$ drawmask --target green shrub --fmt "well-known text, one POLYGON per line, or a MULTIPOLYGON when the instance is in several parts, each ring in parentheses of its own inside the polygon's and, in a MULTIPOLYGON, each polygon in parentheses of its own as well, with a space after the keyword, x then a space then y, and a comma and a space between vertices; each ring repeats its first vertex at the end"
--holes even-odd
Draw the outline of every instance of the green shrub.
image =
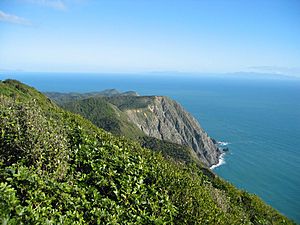
POLYGON ((138 143, 120 137, 116 137, 94 126, 88 121, 79 116, 59 109, 50 101, 39 93, 24 85, 12 81, 1 84, 0 107, 0 218, 1 224, 294 224, 292 222, 264 203, 258 198, 235 188, 199 165, 181 163, 170 158, 166 159, 161 153, 142 148, 138 143))

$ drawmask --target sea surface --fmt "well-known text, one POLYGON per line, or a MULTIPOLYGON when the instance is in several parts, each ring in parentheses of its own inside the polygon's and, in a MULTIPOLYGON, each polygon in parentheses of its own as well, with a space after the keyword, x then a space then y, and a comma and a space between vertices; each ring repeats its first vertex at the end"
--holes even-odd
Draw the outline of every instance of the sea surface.
POLYGON ((1 73, 0 75, 0 80, 9 78, 17 79, 42 91, 75 92, 83 92, 98 91, 110 88, 115 88, 121 91, 135 90, 142 95, 166 95, 176 100, 181 104, 193 115, 197 118, 201 125, 208 133, 212 137, 220 141, 228 143, 229 151, 224 157, 224 163, 213 169, 216 173, 236 186, 258 195, 266 202, 300 224, 300 83, 300 79, 282 78, 269 78, 256 76, 249 78, 243 74, 231 76, 224 75, 216 75, 174 74, 170 73, 126 74, 100 74, 28 73, 1 73))

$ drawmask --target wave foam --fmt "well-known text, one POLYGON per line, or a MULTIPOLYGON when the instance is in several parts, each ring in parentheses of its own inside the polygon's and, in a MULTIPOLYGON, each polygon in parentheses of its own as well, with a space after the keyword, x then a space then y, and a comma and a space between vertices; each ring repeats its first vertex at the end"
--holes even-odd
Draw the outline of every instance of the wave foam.
POLYGON ((225 142, 219 141, 217 142, 219 146, 226 146, 230 144, 229 142, 225 142))
POLYGON ((226 163, 224 158, 225 154, 226 153, 222 153, 219 158, 219 160, 218 164, 214 165, 213 165, 209 168, 212 170, 226 163))

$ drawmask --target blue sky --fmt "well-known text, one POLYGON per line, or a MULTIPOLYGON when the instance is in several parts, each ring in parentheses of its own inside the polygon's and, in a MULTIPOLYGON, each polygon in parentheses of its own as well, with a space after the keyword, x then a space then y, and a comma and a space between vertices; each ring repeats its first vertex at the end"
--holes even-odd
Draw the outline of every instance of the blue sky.
POLYGON ((300 75, 300 0, 173 0, 0 0, 0 70, 48 71, 91 72, 137 72, 160 71, 203 72, 224 72, 245 71, 276 72, 294 75, 300 75))

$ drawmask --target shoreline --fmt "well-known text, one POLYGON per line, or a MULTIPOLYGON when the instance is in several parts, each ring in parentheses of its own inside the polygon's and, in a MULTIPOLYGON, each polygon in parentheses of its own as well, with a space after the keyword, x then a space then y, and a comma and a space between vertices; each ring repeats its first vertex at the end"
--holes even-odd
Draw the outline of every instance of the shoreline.
POLYGON ((211 166, 210 169, 212 170, 220 166, 225 164, 226 163, 224 157, 226 153, 224 152, 220 154, 222 155, 219 156, 219 162, 216 164, 211 166))

